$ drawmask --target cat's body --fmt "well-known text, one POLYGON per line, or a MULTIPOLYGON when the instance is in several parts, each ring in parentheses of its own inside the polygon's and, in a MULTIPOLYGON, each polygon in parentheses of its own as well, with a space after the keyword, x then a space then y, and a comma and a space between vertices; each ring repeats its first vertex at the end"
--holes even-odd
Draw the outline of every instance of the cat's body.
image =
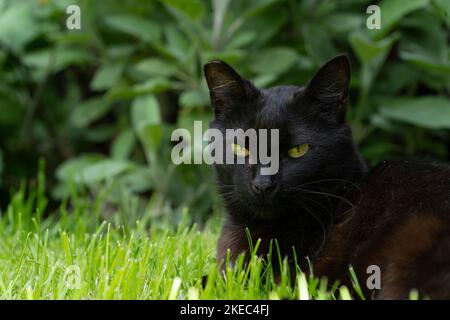
MULTIPOLYGON (((353 266, 366 297, 375 297, 383 299, 399 299, 406 298, 412 288, 418 289, 423 295, 435 298, 450 298, 450 168, 446 166, 405 162, 387 162, 376 166, 360 184, 353 197, 354 206, 345 213, 342 221, 330 225, 320 251, 316 253, 317 243, 313 245, 308 255, 312 263, 315 277, 325 276, 333 282, 337 280, 351 288, 349 265, 353 266), (368 266, 378 266, 381 273, 381 290, 369 290, 366 286, 366 280, 374 272, 368 266)), ((253 244, 260 238, 262 243, 258 254, 268 254, 270 239, 277 239, 283 254, 292 257, 292 247, 301 248, 303 243, 302 223, 289 218, 271 223, 239 222, 227 215, 218 247, 218 259, 224 260, 228 247, 234 257, 240 253, 248 251, 248 241, 245 231, 246 226, 251 230, 253 244)), ((303 261, 303 270, 309 271, 309 266, 303 261)), ((319 234, 316 239, 323 240, 319 234)), ((297 255, 304 253, 299 249, 297 255)))
POLYGON ((216 116, 210 127, 224 131, 229 128, 280 129, 280 169, 276 174, 267 176, 260 173, 260 163, 216 165, 219 190, 224 197, 227 213, 218 247, 218 259, 223 262, 228 248, 232 259, 249 249, 245 228, 249 230, 254 243, 261 238, 259 254, 264 255, 269 251, 270 240, 276 239, 282 255, 293 260, 293 248, 303 270, 308 270, 305 257, 309 257, 312 263, 314 274, 349 284, 349 264, 354 267, 366 295, 381 298, 406 298, 411 289, 416 288, 420 293, 435 298, 450 297, 450 166, 401 162, 384 163, 369 172, 353 143, 350 128, 344 121, 350 71, 347 59, 341 55, 327 63, 306 87, 281 86, 263 90, 254 87, 223 62, 214 62, 206 65, 205 72, 216 116), (381 289, 372 292, 366 287, 367 269, 372 264, 381 269, 381 289), (304 154, 290 154, 292 149, 307 150, 304 154))
POLYGON ((445 165, 400 161, 382 163, 370 171, 369 175, 361 182, 354 208, 348 211, 346 218, 340 223, 330 226, 324 247, 314 262, 314 274, 325 275, 333 280, 339 279, 350 287, 348 271, 348 265, 352 265, 362 288, 368 297, 372 296, 382 299, 400 299, 407 298, 411 289, 418 289, 421 295, 437 299, 450 298, 450 167, 445 165), (366 287, 366 280, 373 273, 366 270, 373 265, 378 266, 381 273, 381 288, 372 292, 366 287))

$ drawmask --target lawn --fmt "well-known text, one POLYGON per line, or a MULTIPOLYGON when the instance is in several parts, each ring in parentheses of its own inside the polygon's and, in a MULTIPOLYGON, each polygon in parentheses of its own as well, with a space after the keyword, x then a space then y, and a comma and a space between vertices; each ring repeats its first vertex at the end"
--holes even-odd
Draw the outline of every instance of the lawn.
POLYGON ((183 220, 176 226, 166 221, 154 218, 150 212, 131 223, 122 223, 120 217, 124 215, 123 208, 109 218, 100 218, 104 207, 100 199, 94 200, 74 194, 64 202, 57 211, 50 214, 45 213, 46 201, 40 186, 27 195, 24 187, 12 196, 12 201, 2 214, 0 229, 0 299, 335 299, 350 298, 349 290, 344 287, 327 289, 327 282, 305 277, 301 272, 292 286, 285 271, 279 284, 274 283, 271 267, 263 268, 265 264, 260 258, 253 257, 248 268, 244 267, 241 258, 234 267, 227 269, 225 276, 219 273, 215 257, 215 245, 220 229, 220 217, 214 216, 201 228, 188 223, 189 212, 185 210, 183 220), (206 286, 201 284, 203 276, 207 276, 206 286), (261 274, 266 273, 265 281, 261 281, 261 274))

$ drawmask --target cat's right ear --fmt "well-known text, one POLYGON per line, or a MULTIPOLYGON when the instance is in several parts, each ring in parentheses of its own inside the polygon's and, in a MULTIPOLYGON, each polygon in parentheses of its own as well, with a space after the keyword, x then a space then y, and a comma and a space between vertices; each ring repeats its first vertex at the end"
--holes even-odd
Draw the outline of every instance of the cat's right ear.
POLYGON ((323 65, 306 87, 304 95, 307 99, 322 102, 331 107, 331 111, 336 114, 340 120, 344 120, 346 110, 349 85, 351 74, 349 61, 346 55, 339 55, 323 65))
POLYGON ((204 65, 204 72, 210 94, 212 104, 217 115, 224 111, 228 107, 244 102, 247 98, 246 81, 232 68, 229 65, 222 61, 216 60, 218 61, 212 61, 204 65))

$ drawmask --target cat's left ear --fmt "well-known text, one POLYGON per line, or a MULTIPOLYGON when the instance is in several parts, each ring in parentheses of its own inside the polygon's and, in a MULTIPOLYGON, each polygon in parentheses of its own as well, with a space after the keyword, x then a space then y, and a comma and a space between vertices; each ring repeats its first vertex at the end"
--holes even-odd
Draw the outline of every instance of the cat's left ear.
POLYGON ((204 72, 210 93, 212 104, 215 110, 216 115, 220 114, 228 108, 234 105, 241 104, 247 99, 247 90, 249 85, 248 81, 244 80, 231 66, 222 61, 217 60, 207 63, 204 67, 204 72))
POLYGON ((349 61, 346 55, 339 55, 323 65, 306 87, 304 96, 308 99, 314 100, 328 104, 335 105, 341 113, 345 114, 345 110, 348 96, 348 89, 351 76, 350 65, 349 61))

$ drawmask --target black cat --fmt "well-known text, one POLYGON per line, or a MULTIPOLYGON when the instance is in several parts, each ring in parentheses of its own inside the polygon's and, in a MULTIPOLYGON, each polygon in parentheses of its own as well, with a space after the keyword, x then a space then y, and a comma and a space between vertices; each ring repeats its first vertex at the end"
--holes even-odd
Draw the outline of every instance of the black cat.
MULTIPOLYGON (((230 164, 216 165, 218 187, 225 201, 227 215, 218 245, 218 258, 222 263, 229 247, 232 260, 249 248, 245 228, 249 229, 253 242, 261 238, 260 255, 267 254, 271 240, 276 238, 282 254, 292 260, 294 246, 297 257, 310 257, 315 276, 326 276, 331 280, 338 280, 351 287, 348 266, 353 266, 367 297, 383 298, 407 298, 411 289, 418 289, 420 294, 435 298, 450 298, 450 167, 446 165, 406 162, 384 162, 369 171, 353 142, 350 128, 345 122, 345 117, 350 76, 350 65, 346 56, 338 56, 326 63, 306 86, 278 86, 268 89, 259 89, 243 78, 224 62, 214 61, 205 65, 205 73, 215 114, 211 127, 224 131, 228 128, 279 129, 279 171, 273 175, 261 175, 260 164, 230 164), (366 288, 367 269, 372 264, 381 269, 381 290, 366 288)), ((245 153, 236 156, 248 156, 247 145, 237 147, 245 153)), ((305 259, 300 261, 303 270, 308 270, 305 259)), ((230 142, 223 147, 230 148, 230 142)))

